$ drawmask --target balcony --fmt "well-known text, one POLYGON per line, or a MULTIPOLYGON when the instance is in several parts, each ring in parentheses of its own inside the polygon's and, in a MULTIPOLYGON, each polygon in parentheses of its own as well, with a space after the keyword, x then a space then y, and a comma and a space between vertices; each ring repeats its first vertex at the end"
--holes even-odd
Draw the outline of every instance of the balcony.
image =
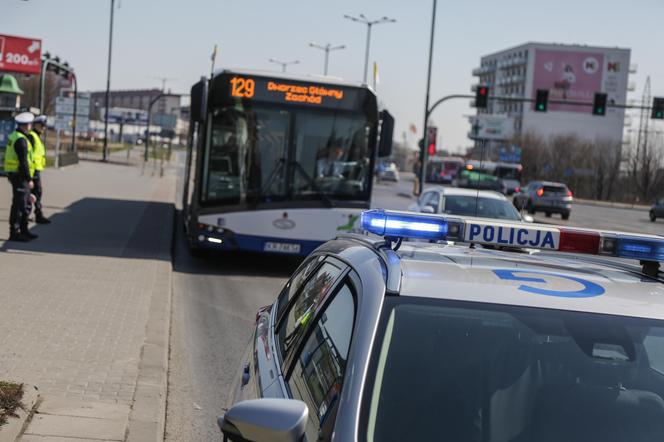
POLYGON ((472 70, 472 75, 474 76, 478 76, 487 74, 495 71, 495 66, 481 66, 483 67, 479 67, 472 70))
POLYGON ((523 65, 527 63, 527 58, 525 57, 515 57, 517 58, 506 59, 502 60, 497 63, 498 68, 503 69, 511 68, 511 67, 523 65))

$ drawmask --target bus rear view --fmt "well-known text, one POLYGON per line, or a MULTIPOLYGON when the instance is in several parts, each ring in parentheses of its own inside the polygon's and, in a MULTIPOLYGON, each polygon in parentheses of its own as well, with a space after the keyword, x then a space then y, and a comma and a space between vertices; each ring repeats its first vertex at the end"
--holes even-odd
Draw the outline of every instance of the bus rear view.
MULTIPOLYGON (((210 81, 203 80, 192 88, 192 135, 188 154, 184 204, 185 218, 190 244, 194 248, 212 248, 224 250, 241 250, 306 255, 319 245, 339 233, 355 231, 358 227, 359 212, 370 205, 373 168, 378 149, 379 114, 375 94, 368 88, 335 81, 312 81, 303 77, 225 70, 214 75, 210 81)), ((390 133, 383 136, 382 154, 388 154, 391 146, 391 124, 382 124, 390 133)))

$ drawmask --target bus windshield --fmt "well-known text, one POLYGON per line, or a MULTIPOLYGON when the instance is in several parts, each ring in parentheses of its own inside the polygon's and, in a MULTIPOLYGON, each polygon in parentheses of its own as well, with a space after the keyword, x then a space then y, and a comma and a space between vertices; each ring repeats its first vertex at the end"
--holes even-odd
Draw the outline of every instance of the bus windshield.
POLYGON ((236 204, 244 201, 266 203, 282 201, 321 199, 328 202, 337 199, 368 199, 370 171, 369 138, 371 128, 368 119, 360 113, 339 112, 332 110, 303 111, 296 108, 289 108, 256 105, 242 109, 227 106, 214 109, 211 121, 208 148, 204 155, 202 201, 217 204, 236 204))

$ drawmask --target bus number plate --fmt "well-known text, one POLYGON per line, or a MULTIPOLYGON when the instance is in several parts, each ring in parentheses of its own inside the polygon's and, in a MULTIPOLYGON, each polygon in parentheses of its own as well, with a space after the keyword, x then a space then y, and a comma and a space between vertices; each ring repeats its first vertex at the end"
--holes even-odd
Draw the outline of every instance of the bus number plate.
POLYGON ((264 245, 264 251, 269 252, 274 252, 285 253, 296 254, 300 253, 301 248, 300 244, 287 243, 273 242, 266 242, 264 245))

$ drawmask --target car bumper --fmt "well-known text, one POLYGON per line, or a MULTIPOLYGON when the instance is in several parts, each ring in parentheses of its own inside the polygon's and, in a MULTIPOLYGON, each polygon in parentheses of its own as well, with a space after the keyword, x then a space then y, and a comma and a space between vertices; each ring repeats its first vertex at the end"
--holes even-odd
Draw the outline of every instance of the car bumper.
POLYGON ((227 230, 210 232, 209 230, 198 230, 195 236, 192 240, 196 247, 212 250, 229 251, 243 251, 300 256, 307 256, 324 243, 320 241, 277 238, 249 235, 239 235, 227 230))

